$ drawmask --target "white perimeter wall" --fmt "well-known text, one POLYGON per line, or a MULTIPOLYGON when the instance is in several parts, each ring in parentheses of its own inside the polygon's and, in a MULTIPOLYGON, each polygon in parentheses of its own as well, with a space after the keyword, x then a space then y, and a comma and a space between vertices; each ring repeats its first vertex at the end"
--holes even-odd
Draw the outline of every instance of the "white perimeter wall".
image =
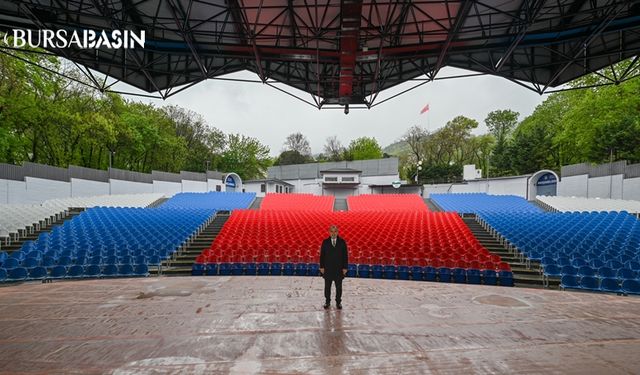
POLYGON ((21 204, 25 203, 26 195, 26 184, 24 181, 0 180, 0 203, 7 204, 21 204))
POLYGON ((207 182, 207 191, 217 191, 216 188, 216 186, 220 186, 221 188, 220 192, 221 191, 222 192, 226 191, 226 185, 220 180, 208 179, 207 182))
POLYGON ((207 182, 201 181, 182 180, 182 192, 206 192, 207 190, 207 182))
POLYGON ((609 176, 593 178, 588 178, 588 198, 603 198, 622 199, 622 187, 623 175, 612 175, 614 176, 609 176))
POLYGON ((162 193, 166 195, 164 196, 170 197, 182 191, 182 184, 178 182, 155 181, 154 179, 153 184, 153 193, 162 193))
POLYGON ((133 182, 120 180, 110 179, 111 189, 111 194, 121 194, 144 193, 153 193, 153 184, 145 183, 133 182))
POLYGON ((557 196, 565 196, 588 197, 588 175, 576 175, 578 176, 562 177, 558 183, 557 196))
POLYGON ((71 197, 83 197, 101 195, 109 195, 109 184, 105 182, 94 181, 79 179, 71 178, 71 197))
POLYGON ((640 178, 632 178, 623 180, 623 199, 628 200, 636 200, 640 201, 640 178))
POLYGON ((16 191, 18 194, 15 199, 20 203, 29 204, 38 204, 43 202, 44 200, 54 198, 68 198, 71 194, 71 184, 68 182, 57 181, 30 177, 26 177, 24 182, 25 186, 25 190, 16 191))
POLYGON ((568 197, 572 196, 590 198, 605 198, 634 200, 640 200, 640 178, 623 179, 624 175, 618 175, 590 178, 586 175, 571 176, 562 178, 558 185, 558 195, 568 197))

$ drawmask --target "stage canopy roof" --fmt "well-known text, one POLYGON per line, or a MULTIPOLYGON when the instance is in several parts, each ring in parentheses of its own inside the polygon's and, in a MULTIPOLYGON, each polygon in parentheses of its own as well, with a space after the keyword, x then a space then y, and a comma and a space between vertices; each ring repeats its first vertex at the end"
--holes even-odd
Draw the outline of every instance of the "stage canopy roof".
MULTIPOLYGON (((438 73, 445 66, 463 68, 479 73, 500 76, 540 93, 628 58, 635 66, 640 45, 640 1, 570 0, 432 0, 419 1, 357 0, 30 0, 22 1, 0 0, 0 26, 5 30, 17 28, 33 29, 102 30, 122 29, 147 32, 145 48, 136 50, 82 49, 50 50, 55 54, 145 91, 165 98, 206 79, 223 79, 227 74, 244 70, 255 72, 261 81, 319 107, 372 107, 381 91, 408 81, 420 85, 439 78, 438 73)), ((613 84, 629 78, 631 68, 608 76, 613 84)))

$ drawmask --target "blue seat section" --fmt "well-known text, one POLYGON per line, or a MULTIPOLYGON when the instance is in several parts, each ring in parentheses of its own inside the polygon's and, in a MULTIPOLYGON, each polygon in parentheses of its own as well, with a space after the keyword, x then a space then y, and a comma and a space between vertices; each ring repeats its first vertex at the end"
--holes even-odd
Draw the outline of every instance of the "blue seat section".
POLYGON ((7 276, 4 281, 97 277, 128 277, 148 275, 148 265, 157 265, 163 260, 168 258, 214 215, 216 211, 210 208, 170 208, 165 207, 149 209, 137 208, 115 208, 98 207, 87 210, 48 233, 41 233, 35 241, 26 241, 20 249, 3 258, 2 267, 7 270, 7 276))
POLYGON ((445 211, 464 213, 476 213, 521 212, 532 212, 537 213, 542 211, 539 207, 532 204, 523 198, 512 195, 489 195, 485 193, 452 193, 450 194, 430 194, 430 198, 441 208, 445 211))
POLYGON ((590 290, 617 290, 608 280, 603 287, 598 283, 603 279, 632 280, 637 277, 637 273, 633 268, 640 260, 640 220, 624 212, 544 213, 533 212, 485 213, 478 214, 480 221, 490 226, 528 258, 541 261, 545 277, 562 277, 566 282, 566 288, 590 290))
POLYGON ((228 192, 208 192, 204 193, 178 193, 161 205, 160 208, 189 208, 212 209, 219 211, 230 211, 238 209, 245 209, 249 207, 256 197, 256 193, 228 192))

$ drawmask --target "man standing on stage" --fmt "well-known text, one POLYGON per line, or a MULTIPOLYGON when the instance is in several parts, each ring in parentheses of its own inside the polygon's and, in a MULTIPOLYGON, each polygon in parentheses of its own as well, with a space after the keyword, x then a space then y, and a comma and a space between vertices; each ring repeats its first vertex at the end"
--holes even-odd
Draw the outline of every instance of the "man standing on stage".
POLYGON ((325 289, 324 287, 325 301, 324 308, 328 309, 330 306, 332 282, 335 283, 336 293, 336 303, 338 309, 342 309, 341 301, 342 293, 342 279, 346 276, 348 267, 348 254, 347 245, 344 239, 338 236, 338 229, 336 225, 332 225, 329 229, 330 237, 322 241, 320 256, 320 271, 325 281, 325 289))

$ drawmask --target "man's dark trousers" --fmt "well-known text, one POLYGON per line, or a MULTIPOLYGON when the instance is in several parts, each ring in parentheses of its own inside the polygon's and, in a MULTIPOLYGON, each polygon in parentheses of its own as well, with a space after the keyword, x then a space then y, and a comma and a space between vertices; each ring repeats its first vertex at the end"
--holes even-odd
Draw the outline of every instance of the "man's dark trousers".
POLYGON ((342 278, 338 278, 334 279, 325 277, 324 282, 325 280, 325 287, 324 291, 326 304, 329 304, 331 299, 331 289, 332 283, 335 283, 336 291, 336 303, 341 305, 342 289, 342 278))

